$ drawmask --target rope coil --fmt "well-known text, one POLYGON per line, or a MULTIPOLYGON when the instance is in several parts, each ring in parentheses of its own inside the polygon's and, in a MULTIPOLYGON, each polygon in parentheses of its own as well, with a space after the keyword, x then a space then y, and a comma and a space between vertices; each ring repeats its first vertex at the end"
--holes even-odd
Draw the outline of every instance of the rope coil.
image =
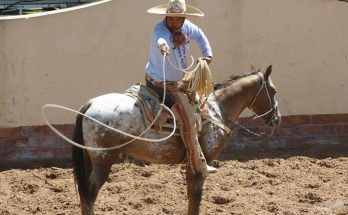
POLYGON ((202 58, 198 58, 198 63, 196 67, 193 71, 189 72, 186 73, 184 78, 183 81, 189 83, 188 88, 188 90, 192 92, 196 92, 198 94, 202 97, 206 97, 208 95, 212 92, 213 92, 213 82, 212 77, 208 63, 202 58))

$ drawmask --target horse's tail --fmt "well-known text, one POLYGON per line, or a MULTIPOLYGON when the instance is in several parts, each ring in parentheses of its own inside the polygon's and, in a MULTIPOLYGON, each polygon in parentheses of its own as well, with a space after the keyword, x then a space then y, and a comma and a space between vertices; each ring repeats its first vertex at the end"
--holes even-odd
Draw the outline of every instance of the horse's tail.
MULTIPOLYGON (((78 191, 81 199, 85 199, 87 193, 88 179, 90 171, 90 161, 89 157, 87 153, 84 153, 84 150, 78 147, 73 145, 72 148, 72 160, 75 183, 76 184, 77 184, 78 191)), ((73 136, 73 141, 82 145, 84 145, 82 126, 82 124, 83 116, 79 114, 76 118, 76 122, 74 131, 73 136)), ((85 114, 91 104, 87 102, 79 111, 79 112, 85 114)))

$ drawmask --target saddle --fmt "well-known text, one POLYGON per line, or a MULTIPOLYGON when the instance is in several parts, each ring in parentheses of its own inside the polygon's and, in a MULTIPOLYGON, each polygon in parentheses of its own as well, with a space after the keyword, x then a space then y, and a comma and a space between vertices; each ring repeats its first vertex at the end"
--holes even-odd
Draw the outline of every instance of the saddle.
MULTIPOLYGON (((132 86, 126 90, 125 94, 137 100, 140 108, 143 113, 144 118, 146 127, 149 127, 155 119, 160 110, 161 111, 160 115, 156 121, 153 125, 150 130, 154 131, 161 134, 167 135, 171 133, 174 127, 174 120, 172 116, 166 110, 162 108, 162 112, 161 109, 161 105, 160 96, 152 89, 140 83, 137 84, 132 86)), ((180 136, 180 130, 179 125, 175 132, 174 136, 180 136)), ((176 123, 182 123, 177 120, 176 123)))

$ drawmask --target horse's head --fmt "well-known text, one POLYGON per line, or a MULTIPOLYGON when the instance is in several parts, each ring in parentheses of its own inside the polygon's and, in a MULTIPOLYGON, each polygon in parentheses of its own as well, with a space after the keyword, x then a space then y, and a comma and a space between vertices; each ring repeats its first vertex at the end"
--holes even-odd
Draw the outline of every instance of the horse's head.
POLYGON ((257 93, 253 99, 249 107, 256 115, 255 118, 262 118, 267 125, 272 126, 276 126, 280 125, 281 121, 281 115, 278 107, 278 103, 275 98, 276 90, 275 86, 274 85, 271 80, 270 75, 272 72, 272 65, 267 68, 267 69, 265 73, 259 73, 262 81, 257 92, 257 93))

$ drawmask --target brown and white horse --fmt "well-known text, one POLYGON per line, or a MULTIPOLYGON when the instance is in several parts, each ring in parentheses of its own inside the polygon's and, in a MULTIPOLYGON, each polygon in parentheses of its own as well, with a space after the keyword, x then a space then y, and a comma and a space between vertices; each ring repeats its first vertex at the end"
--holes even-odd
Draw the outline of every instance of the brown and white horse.
MULTIPOLYGON (((174 136, 163 142, 149 142, 136 140, 121 148, 109 151, 102 151, 86 150, 73 146, 72 156, 75 180, 77 184, 80 199, 82 214, 87 215, 93 214, 93 207, 100 189, 107 179, 112 165, 120 153, 129 155, 139 160, 161 164, 174 164, 182 162, 186 154, 186 149, 180 137, 174 136)), ((250 73, 234 77, 215 85, 214 92, 209 95, 206 101, 209 108, 209 114, 226 126, 231 128, 233 124, 244 109, 249 108, 263 119, 266 125, 275 126, 280 124, 280 114, 275 96, 276 90, 270 78, 273 67, 269 66, 265 73, 259 72, 250 73)), ((139 135, 146 129, 143 114, 136 100, 124 94, 113 93, 101 96, 92 99, 81 108, 81 112, 110 126, 135 135, 139 135)), ((130 140, 131 138, 108 129, 78 114, 74 135, 74 141, 85 146, 106 148, 120 145, 130 140)), ((209 122, 203 124, 202 130, 199 134, 199 140, 203 151, 208 163, 217 158, 225 146, 230 133, 213 123, 209 122)), ((189 202, 188 207, 188 215, 199 214, 199 208, 201 200, 204 179, 200 173, 194 173, 188 163, 186 169, 187 193, 189 202)), ((143 137, 155 139, 160 139, 159 134, 150 130, 143 137)))

